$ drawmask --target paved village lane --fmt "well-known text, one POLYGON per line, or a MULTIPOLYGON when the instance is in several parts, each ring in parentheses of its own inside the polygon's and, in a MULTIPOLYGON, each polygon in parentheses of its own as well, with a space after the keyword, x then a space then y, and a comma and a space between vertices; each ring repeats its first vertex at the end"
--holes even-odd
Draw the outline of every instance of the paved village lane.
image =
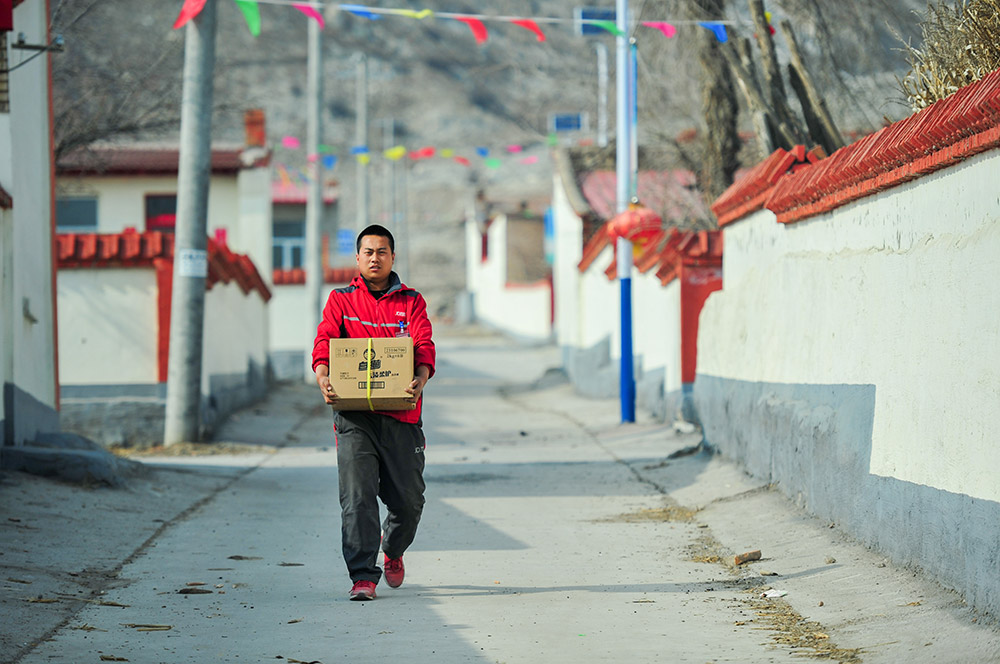
MULTIPOLYGON (((53 637, 27 653, 22 662, 386 662, 801 662, 803 654, 843 662, 988 662, 1000 652, 1000 636, 933 582, 897 568, 798 510, 771 488, 755 483, 722 459, 699 453, 668 458, 699 441, 655 422, 618 425, 617 402, 581 399, 551 374, 533 386, 558 361, 554 348, 520 348, 495 337, 441 337, 438 369, 426 392, 427 504, 416 542, 406 555, 407 579, 399 590, 380 584, 375 602, 349 602, 349 581, 340 554, 335 450, 327 411, 301 420, 279 449, 163 532, 120 570, 120 582, 101 597, 122 607, 89 603, 53 637), (732 554, 760 548, 763 560, 735 568, 732 554), (760 598, 771 588, 788 594, 782 599, 760 598)), ((197 472, 246 462, 221 455, 210 458, 165 458, 147 461, 197 472)), ((223 433, 227 440, 268 443, 255 419, 236 417, 223 433)), ((312 400, 313 390, 294 385, 282 393, 312 400)))

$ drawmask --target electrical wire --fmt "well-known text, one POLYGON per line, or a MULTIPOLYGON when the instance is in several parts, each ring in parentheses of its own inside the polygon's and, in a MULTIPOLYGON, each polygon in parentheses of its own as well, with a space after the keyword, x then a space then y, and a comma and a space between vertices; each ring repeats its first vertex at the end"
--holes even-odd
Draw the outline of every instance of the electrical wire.
POLYGON ((54 42, 46 47, 33 54, 15 65, 7 69, 0 70, 0 73, 5 74, 12 72, 25 65, 41 55, 52 50, 54 42))

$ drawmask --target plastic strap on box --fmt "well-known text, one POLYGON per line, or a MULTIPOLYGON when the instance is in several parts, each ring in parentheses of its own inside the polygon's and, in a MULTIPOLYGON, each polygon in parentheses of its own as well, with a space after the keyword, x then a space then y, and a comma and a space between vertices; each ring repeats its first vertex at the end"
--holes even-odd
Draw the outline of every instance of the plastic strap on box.
POLYGON ((372 359, 373 355, 372 348, 372 344, 373 340, 370 336, 368 339, 368 349, 366 367, 367 371, 366 392, 366 396, 370 411, 374 411, 374 407, 371 399, 372 381, 372 359))

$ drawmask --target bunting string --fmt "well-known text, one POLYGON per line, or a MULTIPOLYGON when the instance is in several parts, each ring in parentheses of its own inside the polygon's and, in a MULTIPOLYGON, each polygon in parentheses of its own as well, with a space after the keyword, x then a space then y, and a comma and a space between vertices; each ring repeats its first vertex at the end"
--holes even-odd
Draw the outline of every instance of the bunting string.
MULTIPOLYGON (((540 25, 573 23, 591 25, 602 29, 615 36, 628 36, 620 30, 615 22, 603 19, 552 17, 501 16, 477 13, 435 12, 429 9, 416 10, 401 8, 372 7, 367 5, 314 2, 302 2, 298 0, 234 0, 244 17, 251 33, 255 36, 259 35, 261 28, 259 4, 289 6, 318 22, 320 29, 326 27, 322 11, 330 6, 368 20, 378 20, 386 16, 393 16, 421 20, 436 18, 455 20, 467 24, 477 44, 484 44, 490 35, 484 22, 504 22, 526 29, 534 34, 538 42, 546 42, 546 37, 540 25)), ((728 41, 727 26, 735 25, 737 21, 728 19, 706 20, 673 19, 640 21, 638 25, 659 31, 665 38, 673 38, 677 33, 677 26, 697 26, 710 30, 720 43, 728 41)), ((177 30, 199 14, 204 6, 206 0, 186 0, 173 26, 177 30)))
MULTIPOLYGON (((365 145, 356 145, 343 148, 344 151, 353 156, 358 163, 366 166, 372 163, 373 158, 382 158, 389 162, 398 162, 404 159, 411 163, 418 162, 434 158, 448 160, 467 168, 473 168, 477 165, 489 170, 498 170, 508 163, 515 163, 528 166, 541 163, 541 158, 536 154, 525 154, 528 150, 539 147, 540 143, 528 144, 509 144, 495 150, 502 155, 493 156, 491 148, 483 146, 468 148, 461 151, 475 154, 474 158, 458 154, 459 150, 429 146, 409 150, 403 145, 393 146, 378 152, 365 145)), ((319 145, 320 154, 305 154, 306 161, 311 164, 321 162, 325 171, 332 171, 338 163, 338 155, 330 153, 336 149, 328 145, 319 145)), ((307 184, 310 176, 307 171, 290 167, 280 162, 276 162, 276 169, 283 186, 292 186, 294 179, 307 184)), ((298 151, 302 146, 300 139, 294 136, 283 136, 280 141, 282 147, 292 152, 298 151)), ((550 135, 545 142, 550 146, 559 141, 555 135, 550 135)))

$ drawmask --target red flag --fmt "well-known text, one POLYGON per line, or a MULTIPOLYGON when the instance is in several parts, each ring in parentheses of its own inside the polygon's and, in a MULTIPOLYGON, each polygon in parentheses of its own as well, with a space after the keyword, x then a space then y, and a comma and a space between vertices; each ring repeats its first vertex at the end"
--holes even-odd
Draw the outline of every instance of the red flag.
POLYGON ((510 21, 514 24, 524 28, 532 32, 536 35, 539 42, 543 42, 547 39, 539 27, 534 21, 525 19, 524 19, 510 21))
POLYGON ((182 27, 201 12, 207 0, 185 0, 184 4, 181 9, 180 13, 173 26, 174 30, 182 27))
POLYGON ((488 33, 487 29, 482 21, 478 19, 469 17, 457 17, 456 20, 466 23, 470 28, 477 42, 480 43, 487 41, 488 37, 488 33))
POLYGON ((456 156, 452 158, 456 162, 462 165, 467 167, 471 165, 469 159, 461 156, 456 156))

